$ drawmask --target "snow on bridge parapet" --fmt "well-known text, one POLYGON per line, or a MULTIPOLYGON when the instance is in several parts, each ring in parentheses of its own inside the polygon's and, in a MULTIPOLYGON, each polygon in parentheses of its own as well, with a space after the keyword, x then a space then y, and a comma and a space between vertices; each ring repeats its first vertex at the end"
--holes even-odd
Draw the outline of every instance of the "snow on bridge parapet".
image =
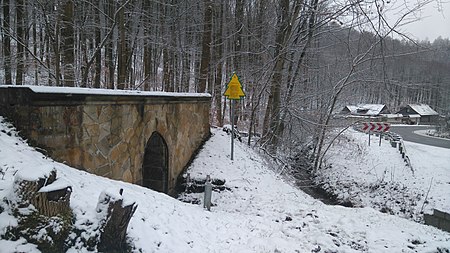
POLYGON ((152 181, 159 191, 170 193, 174 191, 177 178, 192 156, 210 132, 209 115, 211 96, 207 94, 130 91, 60 87, 32 86, 0 86, 0 115, 7 116, 12 122, 31 143, 46 150, 53 159, 67 163, 73 167, 89 171, 95 174, 138 184, 152 181), (144 164, 144 158, 156 155, 162 159, 147 161, 151 164, 144 164), (159 136, 157 144, 150 141, 150 136, 159 136), (151 155, 145 156, 146 152, 151 152, 151 155), (160 165, 151 165, 155 162, 160 165), (144 178, 146 174, 149 178, 144 178))
MULTIPOLYGON (((36 93, 54 93, 75 94, 96 95, 131 96, 151 96, 174 97, 210 97, 211 95, 207 93, 189 93, 167 92, 151 91, 129 90, 123 90, 101 89, 88 88, 76 87, 66 87, 44 86, 35 86, 25 85, 18 87, 28 88, 36 93)), ((16 88, 19 86, 11 85, 4 85, 0 87, 1 88, 16 88)))
POLYGON ((75 87, 34 86, 26 85, 22 86, 10 85, 0 85, 0 103, 14 102, 16 103, 25 102, 39 102, 52 101, 55 103, 61 102, 70 103, 76 103, 80 101, 89 102, 102 102, 106 101, 110 103, 115 102, 129 102, 136 101, 141 103, 143 99, 147 103, 162 101, 172 102, 177 101, 210 101, 211 95, 207 93, 184 93, 170 92, 150 91, 128 90, 121 90, 99 89, 75 87), (4 93, 10 94, 11 95, 5 98, 4 93), (31 101, 23 101, 23 99, 27 99, 31 99, 31 101), (1 101, 7 99, 11 101, 1 101))

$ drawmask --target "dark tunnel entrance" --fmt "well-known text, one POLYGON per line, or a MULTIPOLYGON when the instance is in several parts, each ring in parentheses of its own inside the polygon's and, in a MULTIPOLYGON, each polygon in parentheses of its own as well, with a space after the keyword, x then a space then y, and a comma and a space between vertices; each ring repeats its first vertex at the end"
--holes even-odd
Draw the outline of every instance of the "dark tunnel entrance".
POLYGON ((162 136, 158 132, 153 132, 151 136, 146 145, 145 150, 143 162, 142 173, 142 186, 164 193, 168 193, 168 148, 166 143, 162 136))

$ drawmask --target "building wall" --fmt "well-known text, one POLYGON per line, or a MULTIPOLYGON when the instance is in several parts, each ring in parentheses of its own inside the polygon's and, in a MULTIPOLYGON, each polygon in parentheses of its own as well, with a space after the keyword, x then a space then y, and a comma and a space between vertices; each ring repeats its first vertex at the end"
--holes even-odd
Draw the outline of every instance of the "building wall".
MULTIPOLYGON (((434 123, 438 122, 439 118, 439 115, 422 115, 418 118, 412 118, 408 120, 417 123, 426 123, 424 124, 434 123)), ((406 120, 409 115, 419 115, 418 112, 417 112, 410 107, 408 106, 404 106, 406 107, 402 107, 397 113, 404 115, 406 118, 406 120)))
POLYGON ((37 94, 25 89, 17 95, 17 90, 9 94, 4 89, 0 89, 1 114, 10 118, 18 129, 32 144, 45 149, 52 158, 61 162, 65 162, 69 165, 98 175, 133 183, 140 184, 142 179, 142 166, 145 146, 152 133, 156 131, 162 135, 166 142, 169 150, 169 192, 173 192, 177 178, 205 138, 209 136, 210 130, 209 119, 210 97, 150 97, 81 95, 68 97, 56 94, 37 94))

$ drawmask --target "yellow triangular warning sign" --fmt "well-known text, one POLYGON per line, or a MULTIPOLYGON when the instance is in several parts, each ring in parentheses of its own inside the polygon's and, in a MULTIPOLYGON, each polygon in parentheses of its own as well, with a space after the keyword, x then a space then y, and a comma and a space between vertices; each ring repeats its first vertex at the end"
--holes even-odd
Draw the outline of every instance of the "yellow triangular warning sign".
POLYGON ((224 94, 228 99, 233 100, 238 100, 245 96, 242 86, 237 75, 234 73, 230 81, 227 86, 227 88, 224 94))

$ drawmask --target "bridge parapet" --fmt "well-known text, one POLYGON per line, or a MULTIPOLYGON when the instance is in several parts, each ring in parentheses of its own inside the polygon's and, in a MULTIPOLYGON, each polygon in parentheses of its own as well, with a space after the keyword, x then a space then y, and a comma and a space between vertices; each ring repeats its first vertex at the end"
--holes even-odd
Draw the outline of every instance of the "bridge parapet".
MULTIPOLYGON (((163 180, 167 187, 159 190, 173 193, 177 178, 203 141, 210 134, 209 115, 211 98, 209 94, 191 94, 105 90, 36 86, 0 86, 0 114, 9 118, 20 132, 31 144, 47 150, 49 156, 58 161, 65 162, 69 165, 98 175, 142 185, 143 179, 144 156, 149 139, 155 131, 162 137, 167 147, 165 177, 157 173, 158 180, 163 180)), ((153 164, 149 167, 161 169, 159 164, 153 164)), ((151 173, 146 175, 156 175, 151 173)))

